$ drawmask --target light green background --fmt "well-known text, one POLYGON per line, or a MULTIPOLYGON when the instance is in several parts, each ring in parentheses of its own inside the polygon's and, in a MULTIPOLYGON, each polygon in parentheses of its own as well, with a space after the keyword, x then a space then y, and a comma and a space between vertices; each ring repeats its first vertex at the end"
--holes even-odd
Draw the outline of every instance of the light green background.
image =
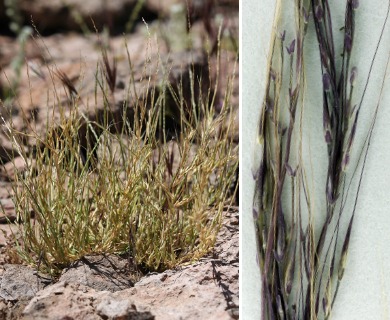
MULTIPOLYGON (((339 320, 360 319, 390 319, 390 82, 388 78, 371 145, 358 203, 354 228, 352 234, 347 266, 333 313, 333 319, 339 320)), ((256 152, 256 132, 264 91, 267 57, 274 13, 275 0, 243 0, 240 7, 241 35, 241 85, 240 89, 241 109, 241 177, 240 186, 241 190, 240 271, 240 319, 248 320, 259 319, 260 309, 260 278, 256 260, 256 246, 252 215, 252 202, 254 186, 251 172, 256 152)), ((306 54, 307 87, 308 95, 305 106, 306 144, 310 146, 311 160, 315 169, 327 167, 326 154, 323 143, 322 120, 322 105, 321 80, 318 76, 319 60, 314 31, 309 30, 306 46, 311 48, 306 54)), ((356 13, 356 36, 354 46, 355 55, 353 59, 359 71, 355 100, 359 99, 362 92, 387 9, 387 0, 360 0, 360 6, 356 13)), ((379 91, 390 49, 390 25, 388 25, 374 67, 362 108, 354 148, 355 155, 360 151, 379 96, 379 91)), ((334 21, 335 36, 340 46, 341 40, 337 31, 343 24, 345 0, 330 0, 330 6, 335 9, 334 21)), ((312 179, 313 187, 324 185, 325 176, 313 175, 312 179)), ((321 198, 323 190, 316 188, 313 192, 321 198)), ((293 19, 293 14, 285 13, 285 21, 293 19)), ((287 38, 292 39, 293 35, 287 32, 287 38)), ((293 30, 287 24, 282 28, 293 30)), ((291 5, 293 0, 282 2, 291 5)), ((346 212, 351 212, 350 206, 346 212)))

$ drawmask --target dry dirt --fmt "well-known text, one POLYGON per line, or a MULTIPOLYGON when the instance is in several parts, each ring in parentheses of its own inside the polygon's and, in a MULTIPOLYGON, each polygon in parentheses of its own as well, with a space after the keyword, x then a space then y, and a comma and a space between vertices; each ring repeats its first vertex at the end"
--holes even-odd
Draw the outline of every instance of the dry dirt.
MULTIPOLYGON (((147 0, 132 25, 127 23, 138 1, 134 0, 101 1, 97 0, 74 1, 20 0, 17 20, 23 25, 30 25, 31 17, 40 34, 28 39, 24 48, 9 29, 10 19, 5 13, 3 0, 0 1, 0 115, 16 129, 26 133, 32 128, 39 134, 45 134, 47 115, 52 115, 51 121, 56 121, 58 113, 53 111, 54 103, 69 104, 69 88, 64 88, 59 77, 52 77, 53 72, 66 74, 81 97, 81 111, 91 119, 99 119, 103 109, 103 96, 95 96, 95 72, 97 64, 102 61, 101 48, 106 47, 110 58, 116 57, 118 74, 112 107, 113 117, 121 118, 131 72, 139 93, 146 89, 145 61, 150 68, 146 72, 157 85, 165 76, 164 70, 155 73, 157 60, 163 61, 170 66, 169 80, 174 88, 181 80, 184 84, 189 80, 188 65, 193 65, 196 73, 213 79, 217 77, 217 56, 214 52, 209 58, 202 49, 207 40, 213 48, 221 20, 223 36, 216 106, 221 105, 228 77, 234 69, 235 55, 227 39, 234 39, 238 42, 238 0, 193 0, 189 11, 182 6, 185 1, 174 0, 164 1, 147 0), (4 91, 14 80, 18 81, 17 99, 12 103, 5 101, 4 91), (186 17, 190 16, 192 28, 192 52, 186 51, 186 17), (22 51, 20 78, 15 71, 15 61, 22 51), (107 33, 86 32, 86 27, 93 31, 91 19, 98 30, 106 29, 107 33), (126 49, 131 54, 132 68, 130 72, 126 49)), ((0 319, 230 319, 238 319, 238 209, 227 211, 213 252, 196 263, 160 273, 148 274, 135 282, 129 269, 127 260, 116 256, 87 256, 66 269, 56 284, 48 277, 18 263, 18 258, 9 254, 14 242, 11 234, 17 234, 16 215, 12 199, 12 187, 15 170, 24 171, 24 161, 16 156, 17 151, 7 137, 5 125, 0 128, 0 257, 0 319)), ((238 144, 238 69, 233 94, 233 112, 236 117, 236 128, 232 138, 238 144)), ((33 147, 33 142, 27 139, 24 146, 28 153, 33 147)), ((203 87, 194 89, 205 91, 212 85, 204 81, 203 87)), ((184 96, 190 99, 189 88, 184 96)))

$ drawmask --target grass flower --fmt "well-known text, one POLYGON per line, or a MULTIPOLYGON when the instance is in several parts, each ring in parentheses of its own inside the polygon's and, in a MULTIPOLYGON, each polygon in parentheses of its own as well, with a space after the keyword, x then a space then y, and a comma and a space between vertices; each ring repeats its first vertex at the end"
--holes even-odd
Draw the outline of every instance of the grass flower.
MULTIPOLYGON (((363 163, 359 171, 357 165, 349 177, 352 151, 358 126, 360 112, 378 48, 377 46, 363 92, 356 92, 355 87, 358 80, 358 67, 351 63, 355 45, 355 34, 356 12, 359 6, 358 1, 346 0, 344 25, 341 30, 344 38, 340 47, 335 40, 331 3, 326 0, 295 0, 294 4, 295 16, 295 31, 283 31, 281 37, 276 35, 281 22, 282 1, 277 2, 273 33, 268 63, 268 75, 259 128, 259 139, 263 155, 254 174, 256 185, 253 208, 258 240, 258 252, 262 283, 261 301, 262 319, 326 319, 330 317, 340 284, 344 274, 350 240, 362 178, 379 104, 376 109, 362 152, 357 157, 357 163, 363 163), (305 86, 305 47, 314 45, 305 41, 309 24, 313 24, 320 58, 319 75, 322 80, 322 103, 309 107, 318 109, 318 115, 322 117, 324 137, 322 142, 327 151, 326 184, 321 188, 325 191, 324 195, 312 195, 309 189, 303 155, 303 133, 305 86), (314 212, 313 197, 318 201, 324 201, 324 212, 314 212), (345 203, 350 196, 355 200, 352 212, 345 212, 345 203), (352 180, 358 177, 358 187, 355 194, 349 193, 352 180), (341 217, 347 215, 347 229, 341 228, 341 217), (320 222, 320 229, 314 222, 314 218, 320 222), (355 105, 351 104, 356 98, 359 102, 355 105)), ((389 12, 378 40, 378 47, 381 43, 389 12)))

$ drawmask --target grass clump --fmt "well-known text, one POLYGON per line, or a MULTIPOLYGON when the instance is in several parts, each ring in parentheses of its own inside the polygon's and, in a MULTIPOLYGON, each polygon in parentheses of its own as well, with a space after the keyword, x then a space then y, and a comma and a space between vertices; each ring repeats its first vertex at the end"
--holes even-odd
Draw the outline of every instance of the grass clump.
MULTIPOLYGON (((168 73, 163 82, 153 86, 150 78, 147 90, 137 93, 135 83, 129 83, 128 99, 137 99, 131 108, 125 100, 120 117, 112 114, 116 77, 116 64, 110 65, 106 51, 96 73, 96 89, 103 92, 105 108, 104 116, 95 120, 89 119, 82 111, 82 99, 63 74, 58 75, 69 92, 70 107, 59 104, 55 106, 60 115, 57 121, 47 121, 47 134, 43 137, 31 129, 28 138, 35 141, 34 152, 26 152, 22 145, 25 135, 13 129, 12 123, 4 121, 10 137, 28 169, 15 177, 14 201, 20 224, 21 238, 16 249, 23 261, 55 275, 72 262, 88 254, 105 253, 125 254, 136 267, 144 271, 159 271, 198 259, 212 249, 219 229, 224 208, 230 204, 233 195, 231 191, 238 163, 237 147, 231 138, 234 120, 232 115, 230 102, 234 73, 230 78, 220 111, 216 112, 214 88, 205 93, 193 88, 212 79, 203 79, 189 67, 190 88, 173 88, 168 82, 168 73), (181 124, 168 134, 165 127, 166 111, 173 108, 179 111, 179 117, 174 121, 181 124), (192 92, 190 106, 182 94, 188 94, 186 90, 192 92)), ((128 53, 130 70, 132 65, 128 53)), ((129 82, 135 82, 132 75, 129 82)))
MULTIPOLYGON (((378 102, 362 151, 356 155, 355 168, 350 172, 350 165, 353 154, 352 149, 358 125, 359 115, 378 49, 387 21, 388 11, 363 91, 359 94, 356 90, 357 67, 352 64, 355 29, 355 14, 358 9, 358 1, 346 0, 344 24, 340 31, 343 37, 341 48, 336 47, 330 2, 326 0, 295 0, 294 4, 295 12, 295 31, 276 33, 281 23, 282 1, 278 1, 268 67, 268 76, 258 135, 261 151, 261 159, 255 175, 256 185, 253 209, 259 245, 258 250, 262 281, 261 303, 262 319, 330 319, 346 264, 346 260, 360 188, 371 138, 379 106, 378 102), (320 56, 319 70, 322 81, 322 108, 317 110, 323 122, 324 137, 323 142, 327 152, 326 184, 317 188, 325 191, 321 198, 311 193, 303 154, 305 140, 303 136, 305 100, 305 49, 309 44, 305 40, 309 24, 313 24, 320 56), (321 212, 315 212, 314 201, 319 201, 323 204, 321 212), (347 212, 346 203, 351 196, 353 205, 351 212, 347 212), (357 185, 355 192, 351 186, 356 179, 357 185), (294 37, 287 42, 287 37, 294 37), (344 222, 347 228, 341 227, 344 222), (359 101, 354 105, 353 100, 359 101)), ((319 172, 323 168, 314 168, 319 172)))

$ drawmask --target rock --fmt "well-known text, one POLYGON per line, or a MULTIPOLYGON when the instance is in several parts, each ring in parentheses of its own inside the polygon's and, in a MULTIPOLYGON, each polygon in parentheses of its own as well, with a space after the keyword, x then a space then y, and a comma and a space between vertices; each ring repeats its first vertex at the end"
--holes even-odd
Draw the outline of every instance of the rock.
POLYGON ((176 8, 173 6, 181 5, 184 3, 180 0, 163 0, 165 1, 157 0, 149 0, 145 2, 145 7, 149 10, 154 12, 160 16, 161 17, 168 17, 172 12, 176 8))
POLYGON ((66 282, 59 282, 54 285, 47 288, 39 292, 30 302, 24 310, 21 319, 27 320, 44 319, 86 319, 91 320, 100 319, 130 319, 149 320, 154 319, 153 315, 143 306, 138 307, 129 299, 123 300, 119 300, 109 292, 106 291, 98 292, 91 288, 80 284, 70 284, 66 282))
POLYGON ((114 255, 98 255, 94 256, 87 256, 80 260, 72 264, 70 268, 64 270, 59 280, 62 281, 73 284, 82 284, 98 291, 109 291, 113 292, 125 289, 133 286, 133 281, 135 277, 129 273, 128 263, 126 259, 123 259, 114 255))
POLYGON ((5 265, 4 268, 5 270, 3 274, 0 278, 0 297, 6 301, 10 301, 27 300, 33 298, 37 292, 45 287, 48 283, 48 279, 43 278, 37 275, 36 271, 29 267, 21 265, 5 265))
MULTIPOLYGON (((4 163, 9 162, 14 156, 18 154, 17 151, 12 143, 4 134, 0 132, 0 165, 4 163)), ((0 117, 0 122, 2 125, 2 120, 0 117)), ((2 175, 0 172, 0 179, 2 175)))
MULTIPOLYGON (((102 61, 102 45, 96 35, 88 38, 76 35, 68 35, 65 42, 63 35, 55 35, 45 38, 43 53, 50 52, 49 63, 43 64, 47 57, 30 61, 28 65, 24 65, 21 70, 20 91, 26 93, 19 96, 17 106, 19 115, 14 118, 21 118, 20 114, 28 115, 28 121, 34 123, 33 129, 41 138, 46 134, 47 122, 59 124, 63 115, 67 116, 74 106, 69 91, 61 80, 61 74, 66 76, 81 98, 78 104, 78 110, 91 120, 103 124, 107 119, 107 109, 109 109, 108 118, 108 124, 117 123, 112 128, 120 131, 125 117, 132 124, 135 106, 141 104, 152 106, 152 87, 156 100, 163 87, 163 83, 168 81, 171 88, 178 94, 180 84, 182 87, 185 114, 192 112, 190 83, 193 76, 194 86, 193 94, 196 102, 200 94, 207 95, 209 88, 209 75, 206 54, 200 50, 193 50, 190 55, 187 51, 168 54, 167 49, 163 44, 149 43, 144 31, 140 30, 136 35, 122 37, 113 37, 109 41, 108 59, 113 66, 112 59, 117 60, 117 74, 115 92, 103 93, 100 87, 96 88, 96 67, 104 68, 102 61), (145 63, 145 51, 150 57, 150 63, 145 63), (127 48, 131 58, 131 67, 127 58, 127 48), (201 87, 197 80, 202 79, 201 87), (164 68, 159 67, 163 63, 164 68), (62 109, 60 113, 59 104, 62 109), (128 45, 126 49, 125 41, 128 45), (169 75, 165 74, 169 70, 169 75), (109 103, 108 107, 105 101, 109 103)), ((180 111, 168 89, 167 92, 167 112, 166 127, 169 132, 177 132, 180 116, 180 111)), ((6 163, 10 158, 5 155, 13 152, 11 144, 0 156, 4 155, 6 163)), ((6 66, 3 73, 12 78, 13 71, 11 66, 6 66)), ((27 142, 30 147, 37 144, 33 137, 27 142)), ((18 124, 17 129, 23 131, 23 124, 18 124)), ((2 79, 6 81, 5 75, 0 75, 2 79)))
POLYGON ((144 278, 135 285, 134 289, 127 290, 136 304, 141 304, 152 305, 151 310, 158 320, 181 319, 231 319, 232 317, 229 310, 238 308, 238 266, 218 265, 218 262, 212 262, 208 261, 199 263, 176 271, 169 270, 161 274, 152 275, 144 278))
POLYGON ((29 301, 30 300, 21 300, 14 302, 9 301, 7 302, 1 299, 0 300, 0 319, 3 320, 7 320, 20 319, 22 313, 24 309, 27 305, 29 301))
MULTIPOLYGON (((17 234, 18 230, 19 230, 17 225, 13 224, 9 224, 3 225, 5 224, 0 224, 0 247, 7 246, 5 245, 13 243, 13 235, 17 234)), ((1 264, 1 260, 0 258, 0 262, 1 264)))
MULTIPOLYGON (((22 222, 22 218, 18 217, 13 199, 9 198, 4 198, 6 199, 0 199, 0 224, 6 224, 16 222, 16 223, 20 223, 22 222)), ((33 218, 34 216, 34 212, 30 207, 30 217, 33 218)))
POLYGON ((239 213, 235 211, 231 212, 227 212, 226 217, 224 221, 221 229, 218 235, 214 251, 214 255, 218 257, 224 264, 237 264, 238 266, 239 260, 239 213))
POLYGON ((7 303, 3 300, 0 299, 0 319, 6 319, 7 311, 9 309, 7 303))
POLYGON ((4 164, 4 166, 0 167, 0 176, 4 177, 9 181, 14 181, 16 176, 18 175, 19 177, 24 173, 28 171, 33 170, 36 165, 36 161, 35 159, 31 160, 29 158, 26 162, 23 156, 18 156, 16 157, 10 161, 4 164))
MULTIPOLYGON (((7 181, 1 181, 1 178, 0 179, 0 199, 6 199, 12 196, 13 192, 12 184, 7 181)), ((1 177, 1 173, 0 172, 0 177, 1 177)), ((0 167, 1 169, 1 165, 0 167)))
POLYGON ((8 198, 6 199, 0 199, 0 224, 2 224, 15 221, 17 217, 16 218, 15 206, 12 199, 8 198))
POLYGON ((108 293, 108 294, 103 295, 97 299, 96 313, 105 319, 121 319, 148 320, 152 320, 156 318, 148 311, 147 311, 145 307, 137 307, 131 300, 127 299, 118 299, 117 295, 108 293))
POLYGON ((73 30, 81 30, 85 33, 84 25, 90 31, 94 31, 93 22, 100 31, 105 26, 109 28, 113 31, 122 25, 121 31, 128 20, 138 0, 112 0, 108 1, 102 0, 86 0, 82 1, 74 0, 19 0, 19 8, 27 25, 32 19, 40 32, 46 33, 56 31, 60 29, 73 30))
POLYGON ((95 311, 93 304, 98 293, 94 290, 88 287, 78 284, 69 284, 65 282, 59 282, 39 292, 30 302, 23 311, 21 319, 29 320, 38 319, 76 319, 101 320, 101 318, 95 311))
MULTIPOLYGON (((0 67, 3 68, 11 63, 15 58, 18 54, 20 50, 20 44, 10 37, 0 35, 0 67)), ((42 52, 41 48, 36 45, 33 40, 27 40, 23 53, 26 59, 33 59, 41 56, 42 52)), ((8 84, 7 80, 3 79, 3 85, 8 84)), ((2 113, 3 116, 6 117, 6 114, 2 113)), ((0 14, 1 17, 1 11, 0 14)))
POLYGON ((238 267, 234 268, 211 262, 206 262, 187 267, 179 271, 167 271, 161 274, 155 274, 145 278, 136 284, 134 288, 118 291, 114 293, 105 291, 97 292, 89 287, 79 284, 72 284, 62 281, 39 292, 26 308, 23 313, 25 319, 59 319, 59 315, 75 318, 94 319, 100 319, 99 316, 111 319, 154 319, 158 320, 201 319, 232 319, 234 313, 238 307, 238 267))

